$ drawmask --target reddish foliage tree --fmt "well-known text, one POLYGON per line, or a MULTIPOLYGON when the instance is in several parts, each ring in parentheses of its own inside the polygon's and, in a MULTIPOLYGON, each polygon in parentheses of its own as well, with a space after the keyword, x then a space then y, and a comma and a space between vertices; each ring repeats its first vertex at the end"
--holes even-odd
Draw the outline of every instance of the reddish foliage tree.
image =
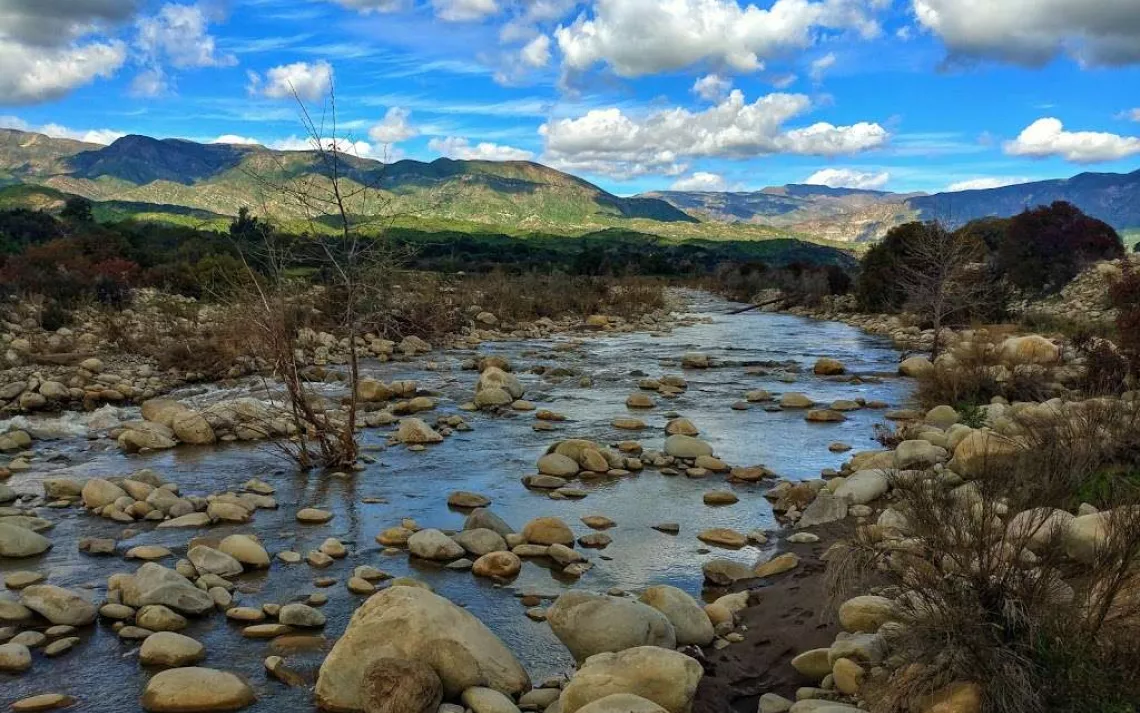
POLYGON ((1087 265, 1098 260, 1119 258, 1124 255, 1123 243, 1115 230, 1108 224, 1085 214, 1075 206, 1058 200, 1051 205, 1025 211, 1010 221, 1008 233, 999 246, 997 256, 998 270, 1015 286, 1031 292, 1048 292, 1058 290, 1070 281, 1087 265))

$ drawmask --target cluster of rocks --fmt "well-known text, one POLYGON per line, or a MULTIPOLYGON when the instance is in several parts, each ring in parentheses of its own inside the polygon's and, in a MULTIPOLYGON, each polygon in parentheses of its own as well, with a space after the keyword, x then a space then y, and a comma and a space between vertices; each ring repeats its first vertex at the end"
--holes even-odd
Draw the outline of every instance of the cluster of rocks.
POLYGON ((475 617, 440 596, 412 587, 395 585, 373 596, 355 612, 349 625, 320 668, 315 694, 321 709, 405 713, 468 709, 475 713, 518 713, 522 710, 556 713, 688 713, 704 670, 696 659, 675 650, 681 641, 711 641, 714 634, 708 617, 688 595, 672 588, 652 588, 637 601, 578 592, 564 593, 551 608, 550 624, 556 635, 572 650, 580 665, 571 677, 554 677, 534 688, 528 674, 502 642, 475 617))
POLYGON ((1099 262, 1083 271, 1056 295, 1040 300, 1022 302, 1014 307, 1014 311, 1040 321, 1051 319, 1064 322, 1088 325, 1093 328, 1109 326, 1116 320, 1117 312, 1111 306, 1109 290, 1121 277, 1125 269, 1130 266, 1132 270, 1140 269, 1140 257, 1132 255, 1119 260, 1099 262))
MULTIPOLYGON (((517 531, 489 509, 490 499, 476 493, 456 492, 449 497, 449 506, 470 510, 462 530, 457 532, 420 528, 414 520, 407 519, 377 535, 376 542, 392 551, 407 550, 409 555, 422 561, 439 563, 454 571, 468 571, 477 576, 509 581, 518 575, 525 559, 540 559, 567 576, 578 577, 593 567, 586 558, 574 548, 577 541, 584 547, 604 547, 610 540, 602 532, 577 539, 571 528, 561 519, 554 517, 538 517, 527 522, 521 531, 517 531)), ((600 525, 599 530, 613 525, 609 523, 600 525)))

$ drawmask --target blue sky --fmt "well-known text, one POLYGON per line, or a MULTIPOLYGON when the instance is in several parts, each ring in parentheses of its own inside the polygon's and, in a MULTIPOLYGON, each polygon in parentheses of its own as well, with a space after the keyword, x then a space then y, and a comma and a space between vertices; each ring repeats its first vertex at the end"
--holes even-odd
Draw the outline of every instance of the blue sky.
POLYGON ((148 0, 0 0, 0 125, 107 143, 125 132, 208 141, 252 141, 285 149, 305 146, 294 91, 319 116, 334 86, 340 137, 366 156, 428 160, 440 157, 536 160, 585 177, 618 194, 665 189, 748 190, 795 181, 902 191, 933 191, 1067 176, 1086 170, 1125 172, 1140 168, 1140 0, 639 0, 254 0, 155 2, 148 0))

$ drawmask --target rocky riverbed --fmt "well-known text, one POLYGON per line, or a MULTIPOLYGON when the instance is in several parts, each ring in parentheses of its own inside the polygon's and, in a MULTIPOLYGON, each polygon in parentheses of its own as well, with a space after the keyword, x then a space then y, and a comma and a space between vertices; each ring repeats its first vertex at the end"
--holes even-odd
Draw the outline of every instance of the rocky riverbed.
MULTIPOLYGON (((440 350, 366 366, 368 376, 383 384, 415 382, 399 399, 424 398, 414 417, 446 436, 424 446, 398 442, 399 421, 412 416, 381 407, 362 434, 364 462, 358 472, 298 473, 263 441, 237 439, 128 453, 113 427, 140 417, 138 408, 113 408, 94 423, 90 415, 33 416, 0 423, 11 447, 0 461, 12 473, 0 486, 9 527, 38 529, 52 548, 28 558, 0 557, 0 573, 9 585, 0 599, 2 637, 28 646, 29 666, 19 660, 0 675, 4 704, 47 692, 73 696, 75 710, 137 711, 142 701, 152 710, 169 710, 163 691, 184 682, 156 679, 151 632, 170 628, 205 648, 182 660, 239 675, 251 689, 203 673, 202 685, 233 686, 232 699, 259 711, 311 709, 318 668, 372 590, 409 577, 466 610, 498 637, 535 684, 573 672, 575 656, 543 618, 558 596, 570 590, 617 595, 631 603, 651 585, 671 585, 696 598, 714 599, 726 591, 704 588, 709 563, 750 569, 775 555, 777 522, 765 494, 779 478, 806 481, 843 464, 847 448, 872 449, 873 427, 907 406, 909 383, 896 377, 900 355, 887 341, 842 324, 764 313, 727 314, 735 306, 705 294, 688 293, 689 312, 667 329, 489 342, 471 350, 440 350), (543 549, 518 561, 481 562, 474 534, 457 544, 447 534, 465 529, 474 504, 483 506, 518 534, 516 545, 543 549), (526 400, 496 411, 469 411, 479 375, 463 365, 492 355, 511 367, 526 400), (112 576, 135 573, 149 559, 147 577, 177 565, 199 583, 191 603, 144 611, 137 581, 112 576), (103 610, 91 618, 81 601, 62 608, 83 612, 69 625, 51 608, 35 605, 29 586, 62 587, 103 610), (684 417, 714 457, 667 446, 667 424, 684 417), (532 521, 555 517, 570 530, 569 553, 553 549, 532 521), (560 459, 539 460, 556 444, 577 439, 597 443, 603 466, 592 467, 582 449, 561 448, 560 459), (567 482, 527 488, 521 479, 541 473, 567 482), (509 577, 474 576, 467 567, 483 570, 509 577), (169 527, 182 516, 198 527, 169 527)), ((265 400, 264 384, 254 381, 186 388, 167 395, 197 413, 240 399, 265 400)), ((495 709, 472 694, 461 701, 476 711, 495 709)), ((332 380, 321 390, 334 399, 342 388, 332 380)))

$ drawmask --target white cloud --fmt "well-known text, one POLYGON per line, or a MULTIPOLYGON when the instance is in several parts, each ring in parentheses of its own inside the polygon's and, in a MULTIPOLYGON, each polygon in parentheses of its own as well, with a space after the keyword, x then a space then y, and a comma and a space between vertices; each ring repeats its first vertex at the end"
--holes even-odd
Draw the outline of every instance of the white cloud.
MULTIPOLYGON (((350 140, 346 138, 336 140, 330 139, 323 139, 321 144, 327 151, 334 148, 342 153, 365 158, 379 158, 383 157, 383 152, 376 152, 373 146, 367 142, 350 140)), ((319 146, 313 138, 291 136, 286 138, 268 142, 267 147, 279 151, 316 151, 319 146)))
POLYGON ((720 192, 726 190, 727 184, 724 178, 720 175, 707 172, 696 172, 691 175, 676 181, 671 185, 671 190, 678 191, 713 192, 720 192))
POLYGON ((418 135, 419 131, 407 122, 411 112, 405 108, 393 107, 387 111, 383 120, 369 129, 369 138, 376 142, 383 144, 393 144, 401 142, 418 135))
POLYGON ((885 187, 890 179, 890 172, 867 172, 845 168, 829 168, 816 171, 803 182, 809 185, 820 185, 835 188, 846 188, 866 190, 879 190, 885 187))
POLYGON ((437 16, 445 21, 462 22, 478 21, 500 12, 496 0, 432 0, 432 5, 437 16))
POLYGON ((165 73, 159 67, 153 67, 139 73, 132 81, 128 92, 133 96, 146 97, 156 97, 167 93, 170 89, 165 73))
POLYGON ((33 125, 15 116, 0 116, 0 128, 14 129, 20 131, 40 133, 55 138, 71 139, 88 143, 107 145, 127 134, 122 132, 109 129, 77 130, 53 123, 40 126, 33 125))
POLYGON ((176 68, 187 68, 229 66, 237 63, 233 55, 217 54, 216 39, 208 33, 210 18, 201 5, 183 5, 168 3, 155 16, 141 19, 137 22, 137 46, 147 61, 156 62, 164 60, 176 68))
POLYGON ((262 142, 256 139, 232 134, 226 134, 213 139, 208 143, 215 144, 248 145, 261 145, 262 142))
POLYGON ((57 99, 79 87, 89 84, 99 78, 111 78, 123 65, 127 56, 126 46, 120 41, 98 42, 62 47, 29 47, 19 42, 0 37, 0 104, 18 105, 44 102, 57 99))
POLYGON ((657 111, 644 116, 630 116, 617 108, 593 110, 580 117, 547 121, 539 130, 545 141, 544 161, 563 168, 626 177, 658 173, 677 176, 686 169, 683 159, 690 157, 746 158, 775 154, 834 156, 857 153, 885 146, 889 138, 888 131, 878 124, 863 122, 849 126, 836 126, 823 122, 796 129, 786 129, 784 123, 812 109, 808 96, 793 94, 768 94, 747 105, 741 90, 734 90, 721 103, 699 112, 676 108, 657 111))
POLYGON ((833 52, 825 55, 812 61, 810 67, 810 75, 813 81, 817 83, 821 81, 825 73, 833 67, 837 60, 837 56, 833 52))
POLYGON ((952 59, 987 59, 1039 67, 1059 55, 1068 55, 1087 65, 1121 65, 1140 61, 1140 9, 1133 0, 913 0, 914 11, 919 23, 942 39, 952 59))
POLYGON ((1013 185, 1030 182, 1032 179, 1024 177, 981 177, 979 178, 964 180, 952 183, 944 190, 947 192, 952 192, 990 189, 1013 185))
POLYGON ((1136 122, 1140 122, 1140 108, 1134 108, 1123 113, 1123 118, 1136 122))
POLYGON ((523 47, 520 54, 521 61, 526 65, 537 68, 544 67, 549 63, 551 56, 551 41, 549 36, 543 34, 536 37, 523 47))
POLYGON ((1006 154, 1039 158, 1058 156, 1075 163, 1093 163, 1117 160, 1140 153, 1140 138, 1122 136, 1105 132, 1071 132, 1065 130, 1061 121, 1052 117, 1039 119, 1022 131, 1018 138, 1003 145, 1006 154))
POLYGON ((301 62, 270 68, 263 82, 260 76, 254 72, 249 72, 251 93, 260 93, 272 98, 291 98, 296 94, 301 100, 314 101, 327 95, 332 85, 333 77, 333 69, 331 64, 323 59, 313 63, 301 62))
POLYGON ((576 0, 525 0, 521 2, 510 3, 507 7, 518 8, 519 12, 501 27, 499 34, 500 42, 507 43, 528 40, 540 34, 537 26, 542 23, 548 23, 565 17, 576 6, 576 0))
POLYGON ((513 147, 486 142, 471 146, 468 139, 460 137, 449 137, 445 138, 435 138, 429 141, 427 148, 449 158, 467 160, 509 161, 525 161, 530 160, 535 156, 532 152, 513 147))
POLYGON ((859 0, 775 0, 768 10, 750 4, 743 8, 734 0, 595 0, 591 17, 584 13, 568 26, 560 26, 555 32, 566 65, 573 70, 585 70, 599 63, 610 65, 618 75, 632 77, 680 69, 703 61, 745 72, 761 69, 765 59, 798 48, 812 46, 821 30, 853 30, 865 37, 877 36, 881 29, 867 7, 879 8, 882 3, 859 0))
POLYGON ((709 74, 696 80, 692 87, 692 91, 707 101, 713 102, 717 102, 723 99, 723 98, 733 86, 732 80, 720 76, 716 74, 709 74))

